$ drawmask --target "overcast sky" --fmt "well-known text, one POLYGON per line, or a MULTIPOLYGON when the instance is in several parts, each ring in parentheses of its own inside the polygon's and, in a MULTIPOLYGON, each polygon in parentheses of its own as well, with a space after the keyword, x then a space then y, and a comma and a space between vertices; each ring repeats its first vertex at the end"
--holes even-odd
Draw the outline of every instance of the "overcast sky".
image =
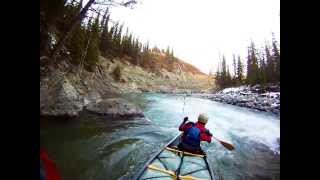
POLYGON ((219 58, 219 54, 225 54, 228 62, 231 64, 232 58, 232 53, 240 54, 244 58, 251 39, 255 42, 258 47, 265 43, 263 42, 272 40, 272 32, 274 32, 276 38, 280 43, 280 0, 183 0, 140 0, 140 2, 134 9, 124 8, 113 8, 111 11, 111 19, 120 21, 143 42, 149 41, 151 46, 156 45, 160 48, 173 47, 175 56, 185 61, 194 65, 202 71, 208 73, 211 68, 215 71, 219 58))

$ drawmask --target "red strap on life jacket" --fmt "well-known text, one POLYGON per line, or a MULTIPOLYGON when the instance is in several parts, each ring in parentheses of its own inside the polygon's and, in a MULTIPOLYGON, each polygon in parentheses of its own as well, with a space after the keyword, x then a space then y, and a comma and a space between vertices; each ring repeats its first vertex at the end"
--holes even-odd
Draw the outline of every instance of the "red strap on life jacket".
POLYGON ((40 152, 40 159, 43 163, 43 164, 45 171, 46 176, 45 179, 48 180, 61 180, 60 174, 58 172, 57 168, 54 163, 49 157, 47 152, 45 150, 41 149, 40 152))

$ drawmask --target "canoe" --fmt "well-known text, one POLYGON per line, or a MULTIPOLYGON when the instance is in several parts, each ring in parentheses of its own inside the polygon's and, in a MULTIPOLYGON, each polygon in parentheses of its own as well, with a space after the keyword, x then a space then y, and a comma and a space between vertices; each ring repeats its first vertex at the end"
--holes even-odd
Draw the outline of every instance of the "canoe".
POLYGON ((199 154, 190 153, 188 152, 179 150, 177 147, 180 141, 182 133, 174 138, 162 149, 151 158, 137 174, 134 179, 137 180, 170 180, 174 179, 185 180, 217 180, 214 176, 213 172, 207 160, 207 157, 205 153, 199 154))

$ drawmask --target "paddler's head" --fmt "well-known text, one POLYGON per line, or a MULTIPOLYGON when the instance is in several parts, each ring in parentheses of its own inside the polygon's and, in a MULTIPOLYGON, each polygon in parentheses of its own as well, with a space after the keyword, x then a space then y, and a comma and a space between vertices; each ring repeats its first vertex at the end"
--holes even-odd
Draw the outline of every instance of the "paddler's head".
POLYGON ((209 119, 207 114, 203 113, 201 113, 198 118, 198 122, 203 123, 201 124, 206 124, 208 122, 208 118, 209 119))

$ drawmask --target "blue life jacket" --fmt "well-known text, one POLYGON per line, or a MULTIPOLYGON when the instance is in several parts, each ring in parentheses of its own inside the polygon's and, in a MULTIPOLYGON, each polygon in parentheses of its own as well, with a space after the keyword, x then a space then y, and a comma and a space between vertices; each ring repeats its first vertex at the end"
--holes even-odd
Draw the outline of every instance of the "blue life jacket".
POLYGON ((195 124, 192 124, 192 127, 187 130, 185 135, 184 138, 183 142, 188 145, 196 149, 200 147, 200 136, 201 134, 200 129, 195 126, 195 124))

